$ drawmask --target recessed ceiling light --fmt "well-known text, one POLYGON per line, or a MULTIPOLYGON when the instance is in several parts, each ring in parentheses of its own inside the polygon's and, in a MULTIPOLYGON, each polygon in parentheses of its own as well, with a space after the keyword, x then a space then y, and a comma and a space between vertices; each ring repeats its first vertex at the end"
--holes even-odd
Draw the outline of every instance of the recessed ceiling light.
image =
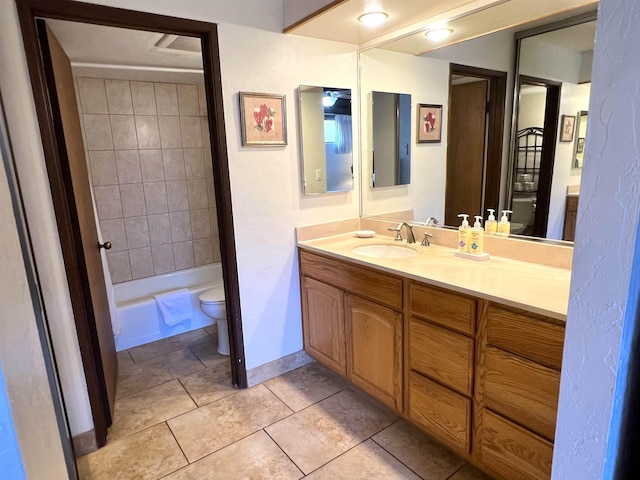
POLYGON ((388 14, 381 12, 368 12, 358 17, 358 21, 368 26, 376 26, 381 24, 387 20, 388 14))
POLYGON ((444 27, 438 27, 440 28, 435 28, 428 31, 425 34, 428 38, 435 41, 439 41, 443 40, 448 37, 453 33, 453 29, 444 27))

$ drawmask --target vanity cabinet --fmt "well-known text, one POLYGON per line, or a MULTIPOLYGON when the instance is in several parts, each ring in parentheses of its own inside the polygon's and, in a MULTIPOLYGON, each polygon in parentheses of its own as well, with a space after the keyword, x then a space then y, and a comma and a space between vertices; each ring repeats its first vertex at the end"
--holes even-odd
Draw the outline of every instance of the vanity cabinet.
POLYGON ((568 241, 575 241, 575 232, 577 219, 577 215, 579 196, 567 196, 566 199, 565 214, 563 230, 563 240, 568 241))

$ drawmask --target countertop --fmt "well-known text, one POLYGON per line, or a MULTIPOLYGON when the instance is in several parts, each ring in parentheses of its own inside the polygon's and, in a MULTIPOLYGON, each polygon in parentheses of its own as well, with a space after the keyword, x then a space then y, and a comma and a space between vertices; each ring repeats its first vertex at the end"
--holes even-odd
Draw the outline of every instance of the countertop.
POLYGON ((396 275, 409 278, 429 284, 547 316, 562 321, 566 321, 571 273, 571 270, 493 256, 488 261, 476 261, 455 256, 454 249, 437 245, 423 247, 418 243, 409 245, 404 242, 394 242, 392 237, 378 235, 372 238, 358 238, 352 233, 318 239, 298 242, 300 249, 323 254, 357 264, 374 268, 396 275), (408 258, 391 259, 368 257, 353 253, 352 249, 365 245, 402 245, 413 249, 419 254, 408 258))

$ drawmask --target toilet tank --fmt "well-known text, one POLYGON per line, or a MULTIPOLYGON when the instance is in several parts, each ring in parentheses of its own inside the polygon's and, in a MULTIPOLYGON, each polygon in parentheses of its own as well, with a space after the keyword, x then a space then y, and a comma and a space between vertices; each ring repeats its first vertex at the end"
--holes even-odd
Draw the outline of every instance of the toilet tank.
POLYGON ((536 196, 532 197, 514 197, 512 203, 512 210, 511 221, 515 223, 520 223, 526 226, 532 226, 534 225, 536 196))

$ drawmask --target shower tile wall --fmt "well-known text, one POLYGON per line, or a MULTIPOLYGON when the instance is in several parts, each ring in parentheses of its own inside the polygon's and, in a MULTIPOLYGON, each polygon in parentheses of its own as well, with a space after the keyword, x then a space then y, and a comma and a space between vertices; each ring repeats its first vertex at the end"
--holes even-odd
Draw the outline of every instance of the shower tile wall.
POLYGON ((146 277, 220 261, 219 241, 206 107, 203 87, 199 85, 141 82, 78 77, 77 84, 79 103, 92 184, 103 240, 112 242, 112 249, 106 253, 113 283, 146 277))

